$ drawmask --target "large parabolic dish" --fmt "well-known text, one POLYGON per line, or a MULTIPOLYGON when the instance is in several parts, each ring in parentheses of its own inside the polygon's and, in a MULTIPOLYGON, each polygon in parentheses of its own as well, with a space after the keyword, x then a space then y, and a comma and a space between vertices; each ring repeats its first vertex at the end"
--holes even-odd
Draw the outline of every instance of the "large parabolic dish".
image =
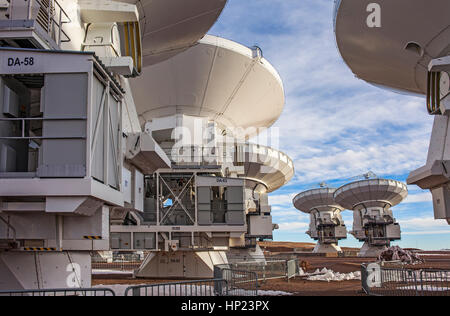
POLYGON ((450 24, 448 16, 450 11, 450 0, 377 0, 341 0, 336 2, 335 23, 335 29, 337 45, 344 60, 356 76, 372 84, 387 87, 391 89, 417 94, 426 94, 428 65, 432 59, 448 55, 450 51, 448 44, 450 40, 450 24), (372 11, 368 12, 369 5, 375 3, 380 5, 380 17, 381 27, 368 27, 367 20, 372 11))
POLYGON ((292 160, 284 153, 274 149, 265 146, 252 144, 245 144, 244 150, 246 157, 243 163, 244 171, 243 177, 250 180, 254 180, 265 185, 269 193, 277 190, 289 182, 293 177, 295 172, 292 160), (255 153, 258 153, 259 159, 255 160, 250 159, 250 156, 254 156, 255 153))
POLYGON ((399 204, 407 197, 408 193, 407 186, 403 183, 395 180, 377 179, 373 179, 369 180, 364 180, 355 182, 345 185, 338 189, 336 191, 334 196, 336 203, 349 210, 356 210, 360 208, 379 207, 384 208, 387 204, 390 208, 399 204))
POLYGON ((301 193, 296 196, 293 201, 294 206, 299 210, 305 213, 310 213, 314 210, 323 210, 324 208, 327 210, 332 209, 343 210, 343 208, 335 202, 334 198, 334 194, 337 189, 331 188, 319 188, 317 189, 309 190, 301 193))
POLYGON ((217 20, 226 4, 228 0, 120 0, 120 2, 125 2, 135 4, 138 8, 140 15, 141 32, 143 37, 143 49, 144 65, 151 65, 165 60, 185 50, 193 45, 204 36, 217 20))
POLYGON ((261 128, 270 127, 281 115, 285 102, 284 90, 280 76, 268 61, 262 57, 259 48, 252 49, 222 38, 207 35, 195 46, 162 63, 144 68, 142 77, 130 81, 140 120, 142 124, 153 119, 178 114, 202 117, 207 117, 225 127, 253 128, 261 128))

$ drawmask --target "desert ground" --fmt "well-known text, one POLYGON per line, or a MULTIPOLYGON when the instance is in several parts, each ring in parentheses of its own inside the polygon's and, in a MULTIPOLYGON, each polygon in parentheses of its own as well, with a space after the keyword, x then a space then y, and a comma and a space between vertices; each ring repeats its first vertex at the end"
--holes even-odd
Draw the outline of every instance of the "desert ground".
MULTIPOLYGON (((315 244, 305 243, 277 242, 262 242, 260 245, 264 252, 267 258, 298 258, 299 260, 309 273, 326 268, 335 272, 344 273, 356 272, 361 270, 361 264, 366 263, 375 262, 378 258, 357 258, 358 249, 350 248, 343 248, 344 253, 344 257, 311 254, 315 244)), ((260 291, 278 291, 283 292, 287 295, 300 296, 364 296, 360 280, 340 281, 307 281, 305 277, 297 277, 288 281, 285 279, 277 279, 264 281, 260 280, 258 282, 260 291)), ((98 274, 93 276, 93 286, 105 285, 103 286, 149 284, 173 282, 178 280, 133 279, 132 274, 120 273, 118 274, 98 274)), ((419 253, 425 261, 425 263, 414 266, 415 269, 428 268, 441 269, 450 271, 450 251, 421 251, 417 249, 409 249, 419 253)))

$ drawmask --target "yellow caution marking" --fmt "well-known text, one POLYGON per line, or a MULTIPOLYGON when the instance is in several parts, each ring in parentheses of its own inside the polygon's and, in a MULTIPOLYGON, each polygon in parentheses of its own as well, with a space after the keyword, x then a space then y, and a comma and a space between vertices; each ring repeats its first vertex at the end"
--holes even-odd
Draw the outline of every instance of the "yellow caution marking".
POLYGON ((48 252, 57 251, 57 249, 55 248, 49 248, 33 247, 25 247, 24 250, 27 251, 31 251, 38 252, 36 251, 44 252, 48 252))
POLYGON ((92 240, 102 240, 102 237, 100 236, 83 236, 83 239, 92 240))
POLYGON ((430 115, 435 115, 440 114, 441 98, 440 83, 441 85, 441 72, 428 72, 427 96, 427 109, 430 115))

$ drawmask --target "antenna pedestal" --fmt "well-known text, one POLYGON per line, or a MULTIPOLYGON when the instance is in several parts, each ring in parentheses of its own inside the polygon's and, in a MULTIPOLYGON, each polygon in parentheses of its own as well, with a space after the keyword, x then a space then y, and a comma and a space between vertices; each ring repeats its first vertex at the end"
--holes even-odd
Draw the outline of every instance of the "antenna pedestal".
POLYGON ((230 248, 230 249, 227 253, 227 257, 229 262, 231 263, 248 262, 258 262, 261 264, 266 264, 266 259, 264 253, 259 245, 257 243, 256 247, 248 248, 230 248))
POLYGON ((23 290, 44 289, 67 288, 91 288, 91 259, 90 252, 55 252, 51 251, 45 252, 13 252, 8 252, 0 253, 0 290, 23 290))
POLYGON ((318 242, 315 247, 313 251, 313 253, 320 254, 327 254, 338 253, 342 253, 342 249, 336 244, 326 244, 319 242, 318 242))
POLYGON ((310 215, 310 222, 309 231, 305 232, 313 239, 318 241, 312 253, 321 254, 332 254, 341 253, 342 249, 338 245, 339 240, 347 239, 347 229, 344 223, 341 213, 343 209, 340 205, 335 202, 334 195, 336 189, 323 187, 321 183, 321 188, 303 192, 296 196, 293 201, 295 207, 301 211, 310 215))
POLYGON ((382 252, 386 250, 387 250, 387 246, 379 246, 371 245, 369 241, 366 241, 358 254, 358 257, 379 257, 382 252))
POLYGON ((440 82, 434 83, 439 86, 438 91, 440 91, 438 96, 439 102, 435 106, 439 106, 433 113, 435 115, 431 139, 428 153, 427 164, 411 173, 408 178, 407 183, 419 186, 420 188, 430 190, 433 196, 433 201, 435 216, 436 219, 445 219, 450 225, 450 128, 450 103, 448 74, 450 71, 450 58, 444 58, 441 60, 433 60, 430 64, 430 69, 431 73, 440 73, 440 82), (447 65, 442 65, 444 61, 447 65))
POLYGON ((206 279, 214 277, 214 266, 217 265, 228 264, 226 254, 224 251, 176 251, 174 252, 151 252, 146 258, 139 269, 135 271, 135 277, 140 278, 171 278, 194 279, 206 279))

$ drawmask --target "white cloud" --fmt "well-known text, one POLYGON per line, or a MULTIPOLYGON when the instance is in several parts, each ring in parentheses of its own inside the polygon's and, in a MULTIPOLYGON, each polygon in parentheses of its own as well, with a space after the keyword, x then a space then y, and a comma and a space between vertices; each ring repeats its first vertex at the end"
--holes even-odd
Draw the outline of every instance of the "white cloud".
MULTIPOLYGON (((300 211, 293 209, 295 210, 285 210, 277 211, 271 214, 279 218, 284 218, 297 217, 301 214, 300 211)), ((273 208, 272 211, 274 211, 273 208)))
POLYGON ((279 224, 279 231, 286 232, 294 232, 303 233, 308 229, 309 225, 308 223, 300 222, 290 222, 288 223, 283 223, 279 224))
MULTIPOLYGON (((229 0, 229 4, 211 33, 232 39, 249 46, 256 44, 262 48, 264 55, 280 73, 284 83, 286 95, 285 111, 273 127, 279 128, 280 136, 279 147, 293 159, 296 169, 296 174, 291 184, 270 196, 274 218, 280 220, 282 231, 303 233, 308 227, 306 214, 294 215, 292 201, 296 194, 316 183, 338 179, 346 179, 371 170, 379 175, 403 177, 411 171, 425 164, 433 118, 427 114, 424 99, 397 94, 374 87, 356 78, 344 63, 336 47, 332 25, 333 1, 327 0, 303 1, 269 0, 229 0)), ((410 185, 410 195, 404 203, 395 208, 414 218, 399 219, 403 231, 409 234, 445 231, 449 227, 444 221, 435 221, 430 207, 420 209, 415 204, 431 201, 430 194, 410 185)), ((347 226, 351 225, 351 212, 345 212, 347 226)))
POLYGON ((293 158, 297 171, 294 183, 305 183, 352 176, 373 170, 381 174, 403 174, 421 166, 425 161, 432 120, 426 113, 425 100, 396 94, 373 87, 354 77, 341 58, 336 47, 332 25, 333 1, 321 0, 310 2, 296 2, 281 0, 268 0, 248 1, 232 0, 222 16, 222 22, 213 31, 251 46, 256 42, 262 47, 264 54, 280 73, 285 84, 286 98, 286 109, 275 125, 281 131, 280 148, 293 158))
POLYGON ((450 230, 439 230, 435 231, 431 230, 433 231, 428 231, 410 232, 404 232, 403 235, 408 236, 412 236, 429 235, 443 235, 450 234, 450 230))
POLYGON ((283 194, 279 195, 275 194, 271 194, 269 197, 269 201, 271 205, 291 206, 293 206, 293 200, 296 195, 295 193, 291 194, 283 194))
POLYGON ((425 193, 413 194, 408 195, 408 196, 402 204, 413 203, 432 202, 432 197, 431 192, 423 192, 425 193))
POLYGON ((425 230, 436 229, 436 230, 445 228, 449 230, 450 232, 450 227, 446 221, 444 220, 437 220, 432 217, 414 217, 416 218, 398 220, 402 228, 402 230, 425 230))

